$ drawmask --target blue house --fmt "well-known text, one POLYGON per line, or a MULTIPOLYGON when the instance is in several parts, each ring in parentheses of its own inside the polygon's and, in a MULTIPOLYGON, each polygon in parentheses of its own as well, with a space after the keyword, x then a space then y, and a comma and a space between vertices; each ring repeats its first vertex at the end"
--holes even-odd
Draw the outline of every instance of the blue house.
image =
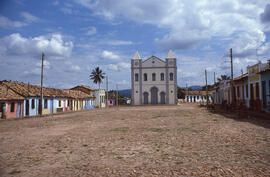
POLYGON ((270 112, 270 61, 268 61, 267 65, 259 72, 261 80, 261 100, 262 110, 268 112, 270 112))

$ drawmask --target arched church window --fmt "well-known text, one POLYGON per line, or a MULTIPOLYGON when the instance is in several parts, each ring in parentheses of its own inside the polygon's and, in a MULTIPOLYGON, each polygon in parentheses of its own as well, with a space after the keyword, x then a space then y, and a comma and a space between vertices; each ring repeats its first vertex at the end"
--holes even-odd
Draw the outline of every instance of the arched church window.
POLYGON ((155 81, 156 79, 156 74, 154 73, 152 73, 152 81, 155 81))
POLYGON ((144 73, 144 81, 147 81, 147 75, 148 74, 144 73))
POLYGON ((161 81, 164 81, 164 73, 161 73, 160 75, 161 81))
POLYGON ((136 73, 135 76, 135 81, 138 81, 138 73, 136 73))
POLYGON ((173 73, 171 73, 169 74, 170 78, 170 81, 173 81, 173 73))

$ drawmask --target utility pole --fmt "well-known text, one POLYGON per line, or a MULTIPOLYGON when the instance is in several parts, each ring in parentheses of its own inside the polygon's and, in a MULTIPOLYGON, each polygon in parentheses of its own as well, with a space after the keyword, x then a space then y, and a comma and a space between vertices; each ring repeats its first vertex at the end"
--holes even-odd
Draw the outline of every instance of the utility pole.
POLYGON ((43 101, 43 75, 44 61, 44 55, 45 57, 44 53, 42 53, 42 57, 41 70, 41 89, 40 104, 39 106, 40 110, 40 115, 42 115, 43 101))
POLYGON ((187 102, 189 102, 188 97, 188 84, 186 82, 186 92, 187 90, 186 94, 187 92, 186 98, 187 102))
POLYGON ((215 73, 214 71, 214 86, 216 84, 216 80, 215 73))
POLYGON ((108 106, 108 76, 106 76, 106 109, 108 106))
POLYGON ((118 106, 119 105, 118 100, 118 84, 116 84, 116 106, 118 106))
POLYGON ((207 103, 206 103, 208 107, 208 90, 207 77, 207 70, 205 68, 205 74, 206 88, 206 99, 207 103))
POLYGON ((231 65, 231 90, 232 104, 234 104, 234 102, 235 96, 233 95, 235 95, 234 92, 233 76, 233 62, 232 51, 232 47, 230 50, 231 65))

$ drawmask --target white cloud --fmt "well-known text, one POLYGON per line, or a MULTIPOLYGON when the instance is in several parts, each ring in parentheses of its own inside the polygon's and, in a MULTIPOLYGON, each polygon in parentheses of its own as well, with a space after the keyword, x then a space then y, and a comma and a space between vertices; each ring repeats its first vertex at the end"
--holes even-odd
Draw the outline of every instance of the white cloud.
POLYGON ((33 69, 24 71, 23 74, 28 75, 41 75, 41 71, 40 68, 35 68, 33 69))
POLYGON ((82 69, 77 65, 72 65, 71 68, 73 71, 80 71, 82 69))
POLYGON ((52 3, 54 6, 60 5, 59 4, 59 0, 58 2, 57 0, 52 3))
POLYGON ((103 44, 111 45, 115 46, 124 45, 130 45, 135 44, 135 43, 131 41, 117 40, 110 40, 101 42, 103 44))
MULTIPOLYGON (((45 69, 50 69, 51 67, 50 62, 48 60, 44 60, 44 63, 43 64, 45 69)), ((36 66, 39 68, 41 68, 41 61, 40 61, 36 63, 36 66)))
POLYGON ((111 64, 107 65, 107 69, 113 71, 118 71, 116 72, 124 71, 128 69, 130 69, 130 64, 129 63, 121 62, 117 64, 111 64))
POLYGON ((86 32, 86 35, 93 35, 97 33, 97 31, 95 27, 89 27, 86 32))
POLYGON ((37 17, 27 12, 21 12, 21 16, 24 18, 27 23, 38 22, 40 19, 37 17))
POLYGON ((101 55, 101 57, 105 59, 117 61, 120 60, 120 56, 111 51, 104 50, 101 55))
POLYGON ((0 27, 5 28, 16 28, 24 26, 28 25, 24 22, 16 21, 13 21, 6 17, 2 16, 0 16, 0 27))
POLYGON ((72 9, 67 7, 64 7, 60 9, 64 14, 69 14, 70 16, 73 12, 72 9))
MULTIPOLYGON (((267 4, 268 0, 259 0, 261 1, 252 0, 248 1, 244 0, 233 0, 235 1, 222 0, 216 1, 202 0, 194 2, 189 0, 136 0, 120 0, 116 1, 112 0, 80 0, 76 2, 87 8, 91 9, 95 15, 99 15, 112 21, 119 21, 119 18, 125 18, 140 23, 152 24, 156 26, 168 30, 167 34, 162 37, 158 37, 155 41, 163 48, 182 49, 187 49, 196 47, 199 43, 219 38, 220 39, 230 37, 236 33, 239 33, 239 40, 244 39, 244 40, 253 41, 255 37, 252 39, 245 34, 258 37, 262 34, 263 27, 260 23, 260 14, 263 13, 265 5, 267 4)), ((257 42, 261 44, 266 41, 262 38, 257 42)), ((247 43, 242 48, 250 48, 247 43)), ((234 37, 230 39, 234 42, 234 37)))
POLYGON ((46 36, 40 36, 31 38, 27 38, 23 37, 18 33, 15 33, 0 39, 0 47, 3 52, 7 55, 40 55, 43 51, 45 54, 45 56, 66 57, 70 56, 73 47, 73 43, 70 41, 65 42, 61 34, 54 34, 46 36))
POLYGON ((107 69, 113 71, 120 71, 120 67, 119 69, 118 65, 114 64, 109 64, 108 66, 107 64, 107 69))

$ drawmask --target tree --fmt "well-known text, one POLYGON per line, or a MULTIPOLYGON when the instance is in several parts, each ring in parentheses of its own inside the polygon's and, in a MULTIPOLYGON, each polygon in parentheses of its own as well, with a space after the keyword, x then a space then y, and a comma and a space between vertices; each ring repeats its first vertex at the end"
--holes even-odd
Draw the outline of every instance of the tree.
POLYGON ((98 67, 94 68, 96 69, 93 69, 90 75, 90 79, 94 81, 93 82, 96 84, 99 84, 99 90, 100 88, 100 84, 104 78, 105 73, 98 67))
POLYGON ((185 91, 184 93, 185 90, 179 87, 177 87, 177 95, 178 99, 184 99, 185 97, 185 91))
POLYGON ((225 75, 221 75, 221 78, 217 78, 218 82, 222 81, 223 80, 229 80, 231 78, 229 76, 225 75))

